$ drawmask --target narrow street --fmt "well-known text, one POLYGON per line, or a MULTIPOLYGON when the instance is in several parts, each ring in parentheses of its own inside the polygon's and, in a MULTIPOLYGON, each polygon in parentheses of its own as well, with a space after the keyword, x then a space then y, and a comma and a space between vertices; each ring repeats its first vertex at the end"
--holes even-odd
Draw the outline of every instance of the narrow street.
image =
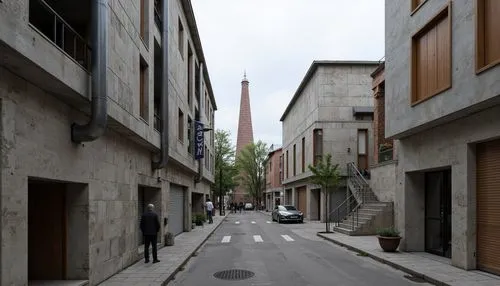
POLYGON ((413 282, 404 277, 404 273, 366 257, 360 256, 343 248, 336 246, 317 237, 314 231, 306 231, 309 224, 279 224, 272 222, 270 216, 258 212, 248 211, 241 214, 230 214, 222 224, 200 249, 196 257, 191 258, 184 269, 167 285, 220 285, 282 285, 293 286, 350 285, 354 286, 373 285, 401 286, 406 285, 429 285, 431 284, 413 282), (252 272, 248 279, 230 279, 237 274, 242 278, 246 273, 226 273, 226 279, 219 279, 214 277, 214 273, 233 269, 238 269, 252 272))

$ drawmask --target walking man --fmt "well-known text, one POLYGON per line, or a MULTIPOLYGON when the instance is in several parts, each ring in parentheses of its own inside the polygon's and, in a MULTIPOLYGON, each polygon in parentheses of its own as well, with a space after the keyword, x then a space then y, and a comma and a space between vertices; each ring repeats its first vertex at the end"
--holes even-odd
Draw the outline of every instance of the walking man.
POLYGON ((149 263, 149 245, 151 244, 152 249, 153 263, 160 262, 157 257, 157 234, 160 229, 160 224, 158 216, 154 211, 154 205, 150 203, 147 207, 147 211, 142 215, 140 224, 140 228, 143 234, 145 242, 144 252, 145 258, 145 263, 149 263))
POLYGON ((206 207, 207 215, 209 220, 209 224, 212 224, 213 222, 212 213, 214 208, 213 204, 209 198, 208 197, 206 203, 206 207))

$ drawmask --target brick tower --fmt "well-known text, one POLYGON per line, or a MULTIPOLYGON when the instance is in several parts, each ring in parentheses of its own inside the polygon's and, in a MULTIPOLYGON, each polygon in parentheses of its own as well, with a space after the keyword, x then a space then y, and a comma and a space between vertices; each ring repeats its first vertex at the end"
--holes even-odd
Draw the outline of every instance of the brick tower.
MULTIPOLYGON (((237 157, 243 148, 247 145, 253 142, 253 130, 252 123, 250 102, 249 93, 249 82, 246 77, 246 71, 244 77, 241 83, 241 92, 240 107, 237 136, 236 153, 237 157)), ((238 203, 240 202, 245 202, 244 197, 246 193, 244 187, 238 186, 234 191, 234 202, 238 203)))

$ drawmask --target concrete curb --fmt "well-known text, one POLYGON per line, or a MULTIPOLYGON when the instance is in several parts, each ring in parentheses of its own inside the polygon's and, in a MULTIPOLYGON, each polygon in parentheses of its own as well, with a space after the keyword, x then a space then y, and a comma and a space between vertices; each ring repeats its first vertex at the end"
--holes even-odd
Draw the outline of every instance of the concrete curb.
POLYGON ((161 283, 161 286, 165 286, 171 281, 175 278, 176 274, 181 270, 193 256, 205 243, 208 239, 218 228, 225 220, 226 219, 228 214, 227 213, 224 217, 214 228, 202 241, 188 256, 179 266, 175 268, 175 269, 169 276, 166 280, 161 283))
POLYGON ((357 248, 328 237, 320 233, 317 233, 317 236, 322 238, 333 243, 346 248, 350 250, 367 256, 377 261, 388 265, 394 268, 405 272, 411 275, 422 279, 432 284, 439 286, 451 286, 451 285, 441 281, 439 281, 429 276, 406 267, 393 262, 375 255, 364 251, 364 250, 357 248))

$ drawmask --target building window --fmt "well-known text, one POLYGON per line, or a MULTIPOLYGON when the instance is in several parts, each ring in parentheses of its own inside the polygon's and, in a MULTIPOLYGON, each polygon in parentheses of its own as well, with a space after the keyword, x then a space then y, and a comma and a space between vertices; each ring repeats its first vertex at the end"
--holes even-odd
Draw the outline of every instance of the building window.
POLYGON ((144 59, 141 56, 140 60, 139 89, 139 101, 140 117, 147 122, 148 112, 148 87, 147 81, 148 75, 148 67, 144 59))
POLYGON ((283 180, 283 155, 280 155, 279 160, 279 168, 280 184, 283 180))
POLYGON ((411 96, 412 106, 446 90, 451 87, 451 35, 450 4, 412 37, 412 53, 411 76, 412 81, 411 96))
POLYGON ((412 14, 416 12, 427 0, 410 0, 411 2, 411 8, 412 14))
POLYGON ((314 129, 313 132, 313 164, 316 165, 321 159, 323 155, 323 138, 322 129, 314 129))
POLYGON ((305 171, 305 153, 306 155, 305 148, 305 137, 302 138, 301 147, 301 153, 302 151, 301 158, 301 170, 303 174, 305 171))
POLYGON ((143 41, 145 41, 146 33, 146 27, 148 26, 146 14, 147 8, 147 0, 140 0, 140 36, 143 41))
POLYGON ((208 155, 208 149, 206 145, 204 148, 204 150, 205 154, 204 154, 206 158, 205 159, 205 168, 208 170, 210 170, 210 161, 208 155))
POLYGON ((368 168, 368 131, 365 129, 361 129, 359 130, 358 131, 358 161, 358 169, 361 170, 367 170, 368 168))
POLYGON ((178 117, 178 140, 182 142, 185 142, 183 141, 184 137, 184 113, 179 108, 178 117))
POLYGON ((286 177, 288 180, 289 176, 289 157, 288 155, 289 153, 287 149, 286 154, 286 160, 285 164, 286 168, 286 177))
POLYGON ((294 144, 293 147, 293 176, 296 176, 296 144, 294 144))
POLYGON ((192 104, 192 92, 193 74, 192 70, 193 54, 191 47, 191 46, 188 45, 188 52, 187 71, 187 96, 188 104, 191 108, 192 104))
POLYGON ((193 144, 194 139, 193 134, 194 134, 193 129, 193 123, 191 117, 188 116, 188 131, 187 129, 188 135, 188 139, 187 150, 189 154, 193 155, 193 144))
POLYGON ((500 1, 496 0, 477 0, 476 32, 476 69, 478 73, 496 65, 500 63, 500 22, 498 16, 500 12, 500 1))
POLYGON ((178 44, 179 52, 180 52, 182 59, 184 56, 183 51, 184 53, 184 29, 180 17, 178 20, 178 44))

